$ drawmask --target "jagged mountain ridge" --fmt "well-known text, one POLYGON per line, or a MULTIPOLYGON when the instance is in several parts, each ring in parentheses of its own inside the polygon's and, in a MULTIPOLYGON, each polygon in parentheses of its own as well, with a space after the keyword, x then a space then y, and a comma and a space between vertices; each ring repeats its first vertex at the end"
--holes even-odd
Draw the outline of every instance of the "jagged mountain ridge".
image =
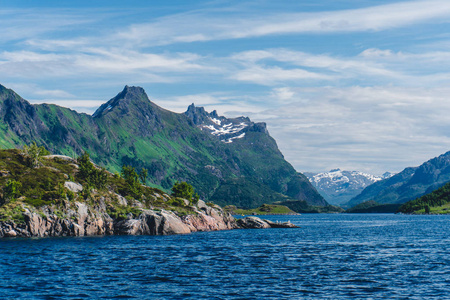
POLYGON ((191 104, 185 113, 194 123, 199 128, 203 131, 205 131, 216 137, 221 141, 225 143, 232 143, 236 139, 240 139, 245 137, 246 132, 253 131, 262 132, 268 134, 267 128, 265 123, 252 123, 248 117, 227 118, 222 116, 218 116, 216 111, 209 113, 205 111, 203 107, 197 107, 193 104, 191 104))
POLYGON ((336 205, 340 205, 348 201, 357 195, 366 187, 378 181, 392 176, 393 174, 386 172, 381 177, 358 171, 347 171, 338 169, 334 169, 328 172, 318 173, 305 172, 305 174, 313 185, 329 203, 336 205))
POLYGON ((450 181, 450 151, 439 156, 429 160, 418 167, 410 167, 406 168, 401 172, 389 178, 377 182, 367 187, 358 195, 350 200, 347 205, 351 207, 360 203, 373 200, 381 204, 394 203, 399 204, 404 203, 430 193, 450 181))
POLYGON ((94 161, 112 171, 119 171, 123 164, 131 165, 139 169, 144 168, 149 169, 148 184, 168 190, 177 179, 190 182, 204 199, 211 200, 223 205, 232 204, 248 208, 266 203, 289 199, 305 200, 314 205, 328 205, 325 201, 310 184, 304 175, 297 172, 284 158, 263 123, 253 123, 247 118, 228 119, 218 116, 216 112, 208 113, 202 108, 191 106, 186 113, 180 114, 168 111, 151 102, 142 88, 126 86, 122 92, 101 106, 93 115, 81 114, 67 108, 49 104, 32 105, 13 91, 0 86, 0 145, 4 148, 17 147, 35 141, 55 153, 75 155, 88 151, 94 161), (239 130, 222 134, 212 134, 220 129, 211 125, 210 116, 226 125, 244 121, 246 126, 239 130), (242 135, 246 131, 244 136, 237 138, 234 134, 242 135))

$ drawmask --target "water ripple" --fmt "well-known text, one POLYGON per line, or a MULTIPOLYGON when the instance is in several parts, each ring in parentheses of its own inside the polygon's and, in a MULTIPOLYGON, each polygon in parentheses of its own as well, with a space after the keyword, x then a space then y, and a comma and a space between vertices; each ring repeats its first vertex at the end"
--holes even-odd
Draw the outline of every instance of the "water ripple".
POLYGON ((123 236, 80 238, 8 239, 0 240, 0 293, 2 299, 252 299, 381 299, 449 299, 450 272, 449 247, 449 216, 346 215, 303 215, 286 217, 276 216, 269 217, 275 221, 290 221, 302 227, 298 229, 246 230, 226 231, 173 236, 123 236))

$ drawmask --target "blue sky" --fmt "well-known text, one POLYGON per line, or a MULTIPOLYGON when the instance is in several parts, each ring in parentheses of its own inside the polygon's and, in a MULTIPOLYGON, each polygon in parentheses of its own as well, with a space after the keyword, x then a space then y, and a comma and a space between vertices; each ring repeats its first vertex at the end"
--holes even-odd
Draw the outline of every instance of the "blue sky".
POLYGON ((244 115, 255 121, 264 121, 287 159, 299 171, 326 171, 337 167, 380 174, 386 171, 397 172, 408 166, 415 166, 450 149, 450 100, 450 2, 441 0, 417 1, 260 1, 125 1, 0 1, 0 84, 13 89, 32 103, 53 103, 89 113, 121 91, 125 85, 136 85, 144 87, 151 100, 162 107, 182 113, 191 102, 229 117, 244 115))

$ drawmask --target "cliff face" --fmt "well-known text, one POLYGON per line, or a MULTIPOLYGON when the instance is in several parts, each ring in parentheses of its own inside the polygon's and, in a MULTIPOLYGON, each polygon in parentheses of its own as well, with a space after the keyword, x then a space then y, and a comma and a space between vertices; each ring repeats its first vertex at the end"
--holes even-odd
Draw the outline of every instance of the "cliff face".
POLYGON ((200 231, 207 231, 224 230, 238 228, 235 220, 230 214, 225 212, 219 206, 209 207, 201 199, 194 208, 193 213, 181 217, 171 211, 142 209, 139 214, 129 213, 126 219, 113 219, 106 211, 106 203, 101 201, 99 207, 92 207, 83 203, 75 202, 77 210, 67 209, 67 218, 59 218, 60 211, 49 207, 41 211, 33 211, 27 208, 24 213, 24 222, 17 223, 13 221, 0 222, 0 237, 41 237, 74 236, 119 235, 156 235, 185 234, 200 231))

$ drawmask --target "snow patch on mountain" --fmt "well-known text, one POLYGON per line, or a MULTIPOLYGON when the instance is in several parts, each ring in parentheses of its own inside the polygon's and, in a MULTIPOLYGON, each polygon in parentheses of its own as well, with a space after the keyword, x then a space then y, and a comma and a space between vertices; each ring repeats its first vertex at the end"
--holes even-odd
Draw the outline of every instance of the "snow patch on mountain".
POLYGON ((241 132, 250 125, 250 122, 246 122, 241 120, 232 119, 228 119, 221 117, 216 118, 208 116, 203 122, 204 123, 197 126, 202 130, 208 131, 213 135, 219 137, 222 142, 227 143, 231 143, 237 139, 241 139, 245 137, 245 132, 241 132))
POLYGON ((223 142, 228 143, 233 143, 231 142, 235 139, 240 139, 245 137, 245 133, 243 133, 238 136, 233 137, 226 140, 222 140, 223 142))
POLYGON ((208 124, 200 125, 200 129, 201 128, 209 130, 212 135, 219 136, 225 135, 234 134, 238 133, 248 126, 249 125, 243 122, 236 124, 231 123, 221 126, 221 121, 216 119, 210 118, 210 120, 215 124, 208 124))
POLYGON ((211 118, 210 117, 211 121, 220 126, 221 124, 221 120, 215 118, 211 118))

